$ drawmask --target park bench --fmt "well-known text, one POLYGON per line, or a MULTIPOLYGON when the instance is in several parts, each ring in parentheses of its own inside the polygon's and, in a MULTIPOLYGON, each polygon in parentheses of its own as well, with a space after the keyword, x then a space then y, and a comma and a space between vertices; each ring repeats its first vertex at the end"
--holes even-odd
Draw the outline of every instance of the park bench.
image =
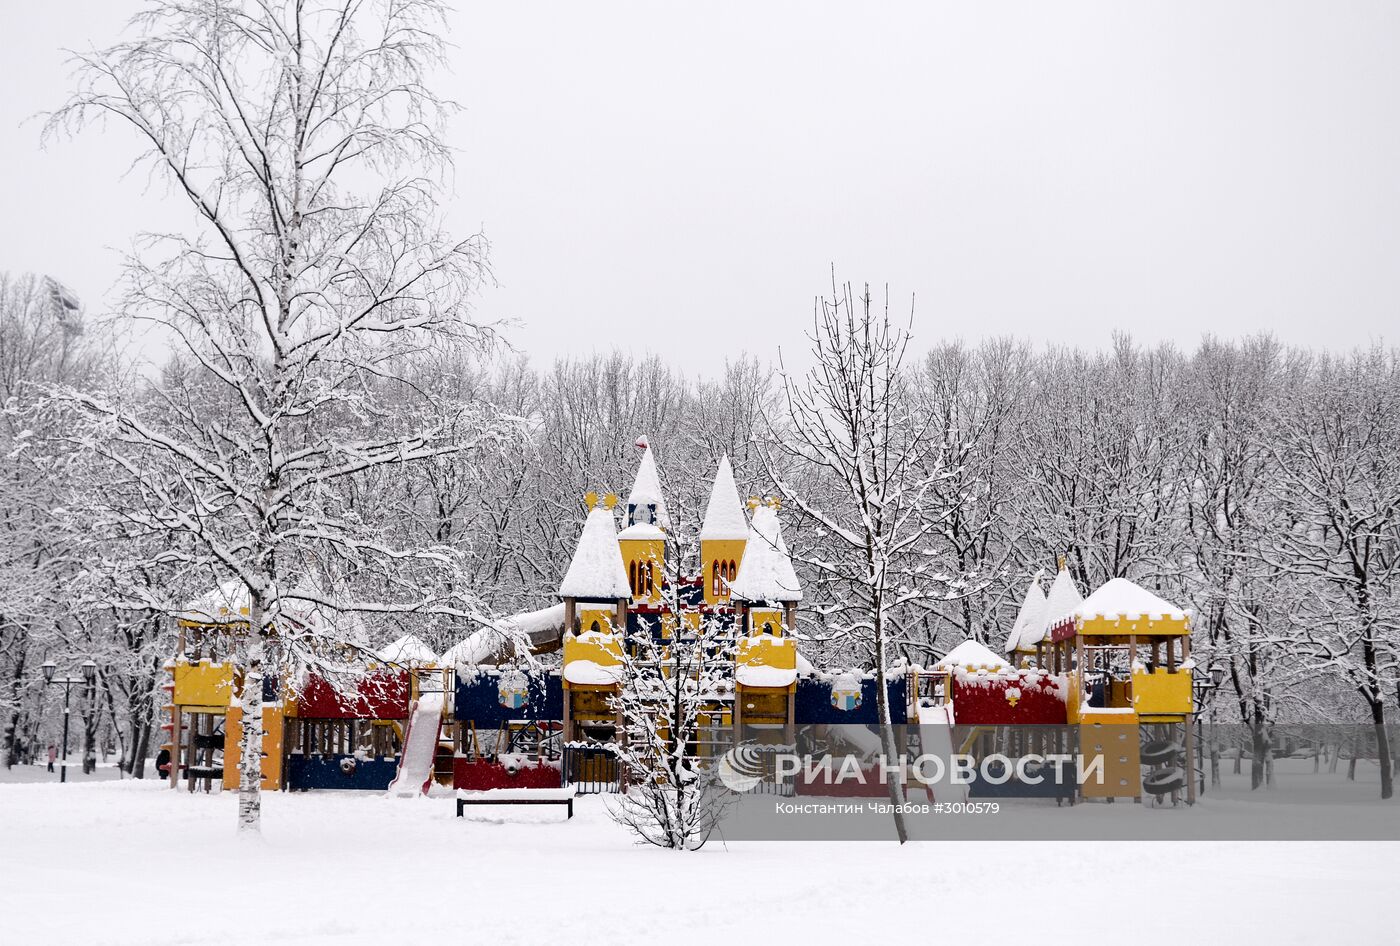
POLYGON ((458 790, 456 794, 456 817, 463 817, 467 805, 563 805, 567 807, 567 816, 570 820, 573 815, 573 806, 576 790, 573 785, 561 788, 504 788, 480 790, 458 790))

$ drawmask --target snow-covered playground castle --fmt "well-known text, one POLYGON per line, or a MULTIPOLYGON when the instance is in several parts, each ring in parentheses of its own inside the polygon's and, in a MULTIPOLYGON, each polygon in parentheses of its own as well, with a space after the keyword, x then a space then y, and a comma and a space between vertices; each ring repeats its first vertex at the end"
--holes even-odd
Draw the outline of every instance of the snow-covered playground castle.
MULTIPOLYGON (((878 750, 875 676, 857 669, 817 668, 799 650, 795 626, 803 591, 784 542, 777 501, 753 499, 742 505, 727 457, 718 463, 699 535, 699 572, 683 576, 667 562, 669 517, 652 451, 647 447, 626 502, 589 493, 585 521, 555 605, 481 628, 439 656, 412 636, 384 648, 350 686, 302 673, 296 687, 270 676, 264 686, 264 788, 355 789, 417 794, 438 785, 471 791, 506 788, 617 791, 624 781, 610 748, 623 730, 616 696, 625 683, 627 649, 641 634, 663 639, 704 631, 732 642, 732 676, 710 696, 699 735, 686 748, 701 765, 739 744, 791 746, 812 736, 871 765, 878 750)), ((1084 599, 1062 562, 1047 595, 1033 578, 1001 655, 969 639, 929 668, 898 666, 887 673, 889 712, 904 745, 972 755, 1089 754, 1103 758, 1103 779, 1081 785, 1066 768, 1024 779, 1025 771, 979 776, 958 797, 1195 798, 1188 774, 1192 748, 1190 614, 1125 579, 1115 578, 1084 599)), ((207 641, 220 634, 247 632, 247 599, 232 582, 193 602, 179 618, 179 652, 168 665, 170 785, 236 787, 240 724, 237 668, 208 658, 207 641)), ((806 773, 767 787, 781 793, 840 795, 868 792, 806 773)))

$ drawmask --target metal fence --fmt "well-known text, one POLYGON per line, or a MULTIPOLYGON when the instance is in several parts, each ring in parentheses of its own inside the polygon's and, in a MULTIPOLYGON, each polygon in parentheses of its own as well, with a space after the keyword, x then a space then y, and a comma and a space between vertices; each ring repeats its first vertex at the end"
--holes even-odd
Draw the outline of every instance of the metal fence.
POLYGON ((617 757, 610 747, 599 745, 582 745, 572 744, 564 746, 562 759, 563 771, 563 785, 574 785, 578 794, 616 793, 622 790, 622 767, 617 757))

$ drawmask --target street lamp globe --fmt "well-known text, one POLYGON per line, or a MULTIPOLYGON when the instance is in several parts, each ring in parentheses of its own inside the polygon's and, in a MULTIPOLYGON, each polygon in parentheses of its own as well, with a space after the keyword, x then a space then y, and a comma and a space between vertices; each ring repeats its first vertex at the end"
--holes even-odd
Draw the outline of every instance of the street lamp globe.
POLYGON ((56 664, 51 660, 46 660, 41 666, 43 677, 46 684, 52 683, 56 670, 56 664))
POLYGON ((82 663, 80 668, 84 681, 90 685, 96 681, 97 673, 97 666, 95 662, 89 658, 82 663))
POLYGON ((1223 666, 1216 664, 1211 667, 1209 672, 1211 677, 1213 686, 1218 689, 1223 683, 1226 675, 1226 670, 1223 666))

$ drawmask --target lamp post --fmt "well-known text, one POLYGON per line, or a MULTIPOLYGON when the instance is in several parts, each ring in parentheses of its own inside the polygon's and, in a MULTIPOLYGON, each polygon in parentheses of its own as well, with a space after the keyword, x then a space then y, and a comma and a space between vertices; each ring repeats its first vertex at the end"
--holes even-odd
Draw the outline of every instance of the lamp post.
POLYGON ((1218 664, 1212 664, 1208 672, 1208 679, 1199 677, 1193 674, 1192 682, 1195 702, 1197 735, 1196 744, 1196 760, 1198 775, 1198 795, 1204 795, 1206 784, 1202 714, 1213 693, 1219 689, 1223 682, 1226 674, 1225 668, 1218 664))
POLYGON ((64 710, 62 746, 62 759, 60 769, 60 783, 66 782, 66 770, 70 721, 70 702, 71 686, 82 683, 87 687, 92 687, 96 683, 97 665, 93 660, 87 659, 80 665, 81 677, 68 676, 61 678, 55 678, 57 666, 52 660, 46 660, 41 666, 45 685, 62 685, 64 689, 64 710))

